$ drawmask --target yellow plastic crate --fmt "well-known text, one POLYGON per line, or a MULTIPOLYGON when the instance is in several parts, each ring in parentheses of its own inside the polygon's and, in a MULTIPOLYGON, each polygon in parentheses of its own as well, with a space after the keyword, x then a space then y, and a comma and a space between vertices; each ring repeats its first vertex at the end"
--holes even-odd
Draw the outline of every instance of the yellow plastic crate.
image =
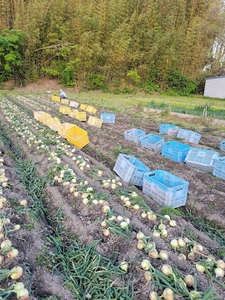
POLYGON ((67 130, 74 126, 76 126, 75 124, 69 123, 62 123, 61 126, 58 127, 58 131, 57 129, 59 135, 64 138, 66 137, 65 134, 67 130))
POLYGON ((69 114, 71 111, 70 107, 62 106, 59 107, 59 112, 63 113, 64 114, 69 114))
POLYGON ((94 116, 89 116, 87 123, 90 125, 100 128, 101 128, 103 122, 100 118, 92 117, 94 116))
POLYGON ((39 120, 39 117, 46 112, 42 111, 34 111, 33 114, 34 114, 34 118, 37 120, 39 120))
POLYGON ((62 125, 59 119, 59 122, 55 122, 55 123, 50 125, 50 128, 54 131, 58 131, 59 129, 62 125))
POLYGON ((69 104, 69 100, 67 99, 61 99, 61 103, 67 105, 69 104))
POLYGON ((86 104, 80 104, 80 107, 78 107, 82 110, 86 110, 86 109, 88 105, 86 104))
POLYGON ((41 123, 46 124, 46 122, 49 118, 53 118, 52 117, 51 115, 47 113, 45 113, 41 114, 38 118, 38 119, 41 123))
POLYGON ((46 125, 51 128, 51 126, 55 124, 59 124, 60 123, 61 124, 60 120, 56 117, 51 118, 47 119, 46 123, 45 121, 45 125, 46 125))
POLYGON ((58 96, 52 96, 52 98, 51 98, 53 101, 60 102, 60 97, 58 96))
POLYGON ((77 126, 73 126, 68 130, 66 132, 66 138, 69 143, 75 146, 80 149, 87 145, 89 142, 88 134, 87 131, 86 131, 81 128, 77 126))
POLYGON ((69 116, 73 118, 77 118, 76 117, 77 112, 80 112, 76 109, 74 109, 70 111, 69 116))
POLYGON ((86 109, 87 112, 95 114, 97 111, 97 109, 92 106, 88 105, 86 109))
POLYGON ((80 121, 86 121, 86 112, 77 112, 76 115, 76 119, 78 119, 80 121))

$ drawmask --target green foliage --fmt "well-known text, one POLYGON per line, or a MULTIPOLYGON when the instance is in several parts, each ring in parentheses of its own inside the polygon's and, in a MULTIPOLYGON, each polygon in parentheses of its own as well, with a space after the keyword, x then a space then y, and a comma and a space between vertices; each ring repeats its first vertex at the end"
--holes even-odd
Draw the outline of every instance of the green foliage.
POLYGON ((169 85, 168 93, 171 93, 171 89, 172 90, 179 95, 183 96, 187 96, 194 92, 195 92, 197 86, 195 81, 190 79, 184 74, 177 70, 173 70, 169 75, 167 79, 168 87, 169 85))
POLYGON ((159 85, 156 84, 151 81, 146 81, 144 85, 143 86, 144 91, 147 92, 159 92, 160 90, 160 89, 159 85))
POLYGON ((0 82, 3 82, 11 78, 13 78, 16 83, 22 84, 25 76, 22 66, 23 66, 24 55, 23 51, 24 39, 25 35, 22 31, 16 30, 3 30, 0 35, 0 82))
POLYGON ((94 73, 86 77, 86 82, 89 89, 96 90, 103 90, 103 91, 108 88, 107 87, 105 80, 106 78, 107 77, 101 74, 94 73))
POLYGON ((161 214, 164 215, 172 215, 181 216, 182 214, 182 212, 178 209, 177 209, 170 207, 166 206, 162 208, 161 214))
POLYGON ((134 85, 138 85, 140 82, 140 80, 141 78, 136 69, 132 70, 131 70, 127 72, 127 76, 131 81, 134 85))

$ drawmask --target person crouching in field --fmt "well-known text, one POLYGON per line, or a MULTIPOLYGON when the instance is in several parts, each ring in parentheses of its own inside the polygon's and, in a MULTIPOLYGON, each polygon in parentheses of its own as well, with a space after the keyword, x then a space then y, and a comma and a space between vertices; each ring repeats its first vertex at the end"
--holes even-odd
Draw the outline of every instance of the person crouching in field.
POLYGON ((61 89, 60 90, 59 94, 60 100, 65 99, 67 99, 67 96, 65 92, 61 89))

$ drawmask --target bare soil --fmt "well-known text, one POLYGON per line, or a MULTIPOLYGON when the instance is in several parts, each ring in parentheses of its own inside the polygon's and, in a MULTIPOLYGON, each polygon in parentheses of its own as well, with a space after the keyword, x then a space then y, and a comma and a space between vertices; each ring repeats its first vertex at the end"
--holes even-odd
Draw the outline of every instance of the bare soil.
MULTIPOLYGON (((156 244, 157 249, 169 251, 169 262, 183 276, 189 273, 196 276, 199 290, 205 291, 210 284, 221 298, 225 299, 225 288, 211 280, 207 276, 196 271, 195 265, 196 261, 179 261, 177 252, 172 250, 169 241, 185 235, 189 232, 204 248, 204 256, 212 255, 218 259, 225 259, 218 256, 218 249, 223 248, 217 241, 208 237, 200 226, 193 225, 188 218, 172 215, 179 225, 173 228, 167 225, 168 238, 156 238, 152 236, 153 228, 159 225, 160 217, 153 221, 141 218, 140 211, 135 211, 124 206, 118 199, 118 195, 110 189, 104 188, 102 180, 116 177, 113 168, 119 153, 132 154, 152 170, 166 170, 180 177, 189 182, 187 202, 180 210, 184 212, 186 207, 194 217, 210 222, 211 226, 218 227, 225 231, 225 181, 208 173, 189 166, 183 163, 179 163, 125 139, 123 133, 132 128, 144 129, 146 133, 159 133, 159 123, 181 123, 189 128, 189 122, 196 124, 196 131, 202 134, 199 145, 189 145, 216 150, 223 157, 223 153, 219 148, 220 142, 225 139, 225 133, 222 121, 209 120, 205 123, 195 117, 179 114, 162 117, 160 112, 148 110, 143 111, 136 107, 127 109, 126 115, 118 113, 114 124, 103 124, 100 129, 89 124, 59 113, 59 105, 51 100, 51 92, 62 88, 56 81, 42 81, 16 89, 29 94, 18 96, 13 96, 13 101, 19 107, 31 112, 37 110, 41 110, 38 104, 45 106, 51 115, 59 117, 62 122, 71 122, 79 126, 88 132, 90 143, 81 150, 75 148, 75 153, 80 156, 90 164, 90 168, 81 170, 69 155, 61 155, 61 165, 68 164, 79 177, 87 180, 89 185, 99 192, 105 195, 114 211, 117 215, 123 215, 131 220, 133 231, 129 240, 114 236, 108 237, 104 236, 102 231, 101 222, 104 216, 97 205, 84 205, 81 198, 74 198, 67 188, 59 183, 53 185, 47 184, 45 188, 46 198, 46 207, 49 215, 53 215, 60 207, 64 215, 63 226, 67 232, 71 232, 82 244, 87 245, 96 240, 100 241, 97 247, 98 253, 118 263, 125 261, 134 261, 125 277, 134 284, 134 300, 148 299, 150 293, 153 289, 153 283, 144 281, 139 261, 147 255, 136 248, 135 235, 139 230, 151 237, 156 244), (100 180, 92 171, 97 169, 103 170, 104 176, 100 180), (35 101, 37 106, 32 106, 35 101)), ((7 203, 2 209, 1 216, 6 215, 11 221, 8 230, 17 224, 21 224, 21 228, 17 233, 13 232, 8 235, 15 248, 19 250, 19 255, 11 260, 5 259, 2 265, 2 269, 10 269, 16 265, 24 265, 24 271, 22 280, 30 295, 29 299, 77 299, 63 281, 62 277, 52 271, 41 255, 45 249, 51 247, 47 237, 52 233, 47 218, 36 220, 30 216, 30 210, 34 204, 34 200, 23 185, 21 177, 16 170, 16 163, 11 152, 13 150, 1 140, 0 150, 4 159, 3 165, 7 174, 9 185, 3 189, 3 196, 7 199, 7 203), (24 208, 19 205, 21 199, 27 199, 29 205, 24 208)), ((24 153, 24 159, 29 159, 34 162, 39 176, 44 176, 51 168, 53 164, 46 153, 28 146, 24 139, 16 130, 12 130, 12 125, 5 115, 3 107, 0 113, 0 123, 6 131, 10 132, 10 141, 13 147, 24 153)), ((133 190, 145 199, 146 203, 155 212, 161 215, 162 207, 149 197, 143 194, 140 189, 122 182, 124 190, 133 190)), ((151 259, 151 263, 156 268, 161 268, 163 261, 151 259)), ((12 281, 8 280, 1 287, 6 289, 12 281)), ((102 110, 96 103, 98 117, 102 110)), ((38 129, 31 128, 34 134, 38 134, 38 129)), ((166 134, 165 141, 172 139, 166 134)), ((223 277, 220 281, 225 284, 223 277)), ((9 299, 16 299, 14 295, 9 299)), ((51 146, 54 151, 56 146, 51 146)))

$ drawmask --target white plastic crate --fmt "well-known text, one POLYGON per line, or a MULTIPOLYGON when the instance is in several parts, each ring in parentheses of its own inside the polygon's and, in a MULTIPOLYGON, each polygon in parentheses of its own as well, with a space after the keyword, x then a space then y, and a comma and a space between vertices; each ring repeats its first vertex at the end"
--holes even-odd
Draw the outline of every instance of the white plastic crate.
POLYGON ((115 114, 111 113, 101 113, 100 117, 103 121, 103 123, 115 123, 115 114))
POLYGON ((223 179, 225 179, 225 157, 218 157, 220 158, 216 158, 214 161, 213 169, 212 174, 217 177, 219 177, 223 179))
POLYGON ((150 169, 139 160, 135 157, 123 154, 119 154, 119 155, 114 166, 113 171, 118 174, 121 179, 125 182, 129 184, 138 186, 142 186, 144 173, 149 171, 150 169))
POLYGON ((191 146, 175 141, 167 141, 169 142, 164 142, 162 146, 162 155, 167 157, 171 159, 172 160, 179 162, 184 162, 187 155, 189 151, 190 147, 191 146))
POLYGON ((214 160, 220 156, 218 152, 212 150, 208 150, 197 148, 193 148, 191 147, 186 157, 185 162, 188 165, 196 168, 203 171, 212 173, 213 168, 214 160))
POLYGON ((129 140, 134 142, 139 145, 141 144, 140 142, 140 138, 144 137, 145 135, 145 131, 140 129, 134 128, 131 129, 124 132, 124 138, 127 140, 129 140))
POLYGON ((225 141, 221 141, 223 142, 220 142, 220 150, 225 151, 225 141))
POLYGON ((200 140, 201 136, 201 134, 195 132, 190 130, 187 130, 180 128, 177 134, 177 138, 184 139, 186 141, 187 141, 191 143, 198 144, 200 140))
POLYGON ((80 104, 78 102, 74 101, 70 101, 69 106, 74 108, 78 108, 80 104))
POLYGON ((156 170, 154 171, 145 173, 143 180, 143 186, 142 190, 144 194, 148 195, 153 198, 156 202, 163 206, 168 206, 174 208, 186 205, 188 188, 189 182, 164 170, 156 170))
POLYGON ((147 149, 153 150, 159 153, 161 153, 162 149, 162 146, 164 142, 164 138, 158 135, 153 134, 149 134, 142 137, 140 138, 140 142, 142 147, 149 148, 147 149))

